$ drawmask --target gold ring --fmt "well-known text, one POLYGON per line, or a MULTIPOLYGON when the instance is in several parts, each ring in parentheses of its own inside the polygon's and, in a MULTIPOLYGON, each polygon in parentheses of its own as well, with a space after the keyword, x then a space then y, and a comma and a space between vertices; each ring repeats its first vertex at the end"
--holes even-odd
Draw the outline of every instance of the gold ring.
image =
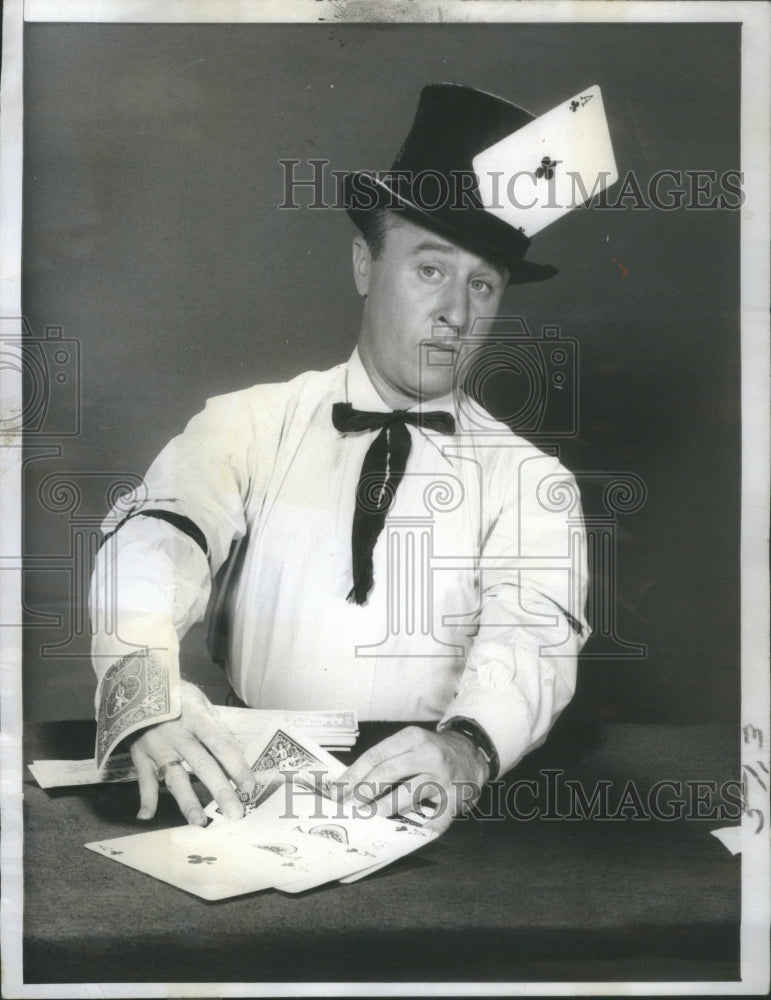
POLYGON ((182 760, 178 759, 174 759, 161 766, 156 772, 157 781, 161 781, 165 780, 165 776, 168 769, 174 766, 182 766, 182 760))

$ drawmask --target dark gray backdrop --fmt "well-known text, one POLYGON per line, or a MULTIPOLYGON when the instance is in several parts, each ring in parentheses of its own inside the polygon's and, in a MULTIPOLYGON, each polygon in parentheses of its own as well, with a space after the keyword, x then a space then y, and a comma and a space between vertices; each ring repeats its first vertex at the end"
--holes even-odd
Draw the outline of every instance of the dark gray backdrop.
MULTIPOLYGON (((328 157, 333 168, 388 168, 409 126, 422 84, 434 81, 464 82, 507 97, 539 114, 594 82, 602 87, 620 174, 633 169, 644 183, 659 169, 728 171, 739 167, 739 34, 737 25, 281 25, 211 26, 27 24, 25 48, 24 310, 35 337, 52 325, 80 344, 80 424, 73 436, 29 435, 25 476, 26 607, 25 703, 27 718, 88 717, 94 690, 80 612, 89 559, 74 551, 106 511, 105 485, 129 473, 141 475, 157 452, 210 395, 345 360, 356 340, 359 307, 350 275, 351 224, 342 211, 282 211, 282 158, 328 157), (68 495, 56 489, 65 479, 76 486, 68 495)), ((530 257, 559 266, 562 273, 546 284, 510 289, 504 307, 525 317, 533 333, 551 323, 579 342, 580 428, 577 436, 559 442, 564 463, 578 472, 632 472, 645 482, 648 499, 639 511, 617 519, 616 593, 619 636, 648 648, 644 659, 586 659, 571 714, 593 718, 695 721, 738 717, 739 501, 740 447, 738 212, 634 210, 623 211, 575 212, 536 238, 530 257)), ((187 643, 195 674, 217 693, 218 673, 206 665, 198 628, 187 643)), ((590 488, 587 506, 600 510, 590 488)))

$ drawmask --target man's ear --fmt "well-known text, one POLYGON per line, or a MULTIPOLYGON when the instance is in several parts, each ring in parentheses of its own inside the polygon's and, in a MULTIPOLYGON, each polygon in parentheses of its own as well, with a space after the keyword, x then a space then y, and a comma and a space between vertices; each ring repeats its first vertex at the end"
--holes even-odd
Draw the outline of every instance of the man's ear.
POLYGON ((368 292, 370 278, 372 257, 370 249, 362 235, 358 235, 354 237, 352 248, 353 266, 354 278, 357 290, 360 296, 366 296, 368 292))

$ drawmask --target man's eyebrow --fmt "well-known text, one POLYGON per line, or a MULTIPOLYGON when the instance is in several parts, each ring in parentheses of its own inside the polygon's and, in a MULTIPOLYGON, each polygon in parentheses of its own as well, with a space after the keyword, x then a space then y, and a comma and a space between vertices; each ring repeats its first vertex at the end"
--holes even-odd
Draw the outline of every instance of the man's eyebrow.
POLYGON ((452 253, 456 252, 456 248, 450 244, 430 241, 422 241, 409 252, 409 256, 415 256, 422 252, 429 251, 448 253, 452 253))

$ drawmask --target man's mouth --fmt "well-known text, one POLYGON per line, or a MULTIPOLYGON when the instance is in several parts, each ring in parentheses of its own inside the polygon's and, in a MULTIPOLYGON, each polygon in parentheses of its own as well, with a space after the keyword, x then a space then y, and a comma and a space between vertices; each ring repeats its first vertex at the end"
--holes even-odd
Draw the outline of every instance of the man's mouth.
POLYGON ((460 347, 459 343, 446 340, 441 340, 437 338, 432 338, 431 340, 422 342, 425 350, 426 363, 432 367, 452 367, 455 363, 456 358, 460 347))

